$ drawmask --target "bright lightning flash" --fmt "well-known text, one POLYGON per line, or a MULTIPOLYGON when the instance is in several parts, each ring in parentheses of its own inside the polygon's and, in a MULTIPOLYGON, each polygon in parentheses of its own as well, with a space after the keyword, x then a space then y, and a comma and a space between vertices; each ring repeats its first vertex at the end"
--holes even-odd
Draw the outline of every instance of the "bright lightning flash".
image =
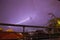
MULTIPOLYGON (((25 22, 31 19, 31 17, 27 17, 27 18, 17 23, 14 24, 20 24, 25 22)), ((7 26, 10 28, 11 28, 11 26, 7 26)))

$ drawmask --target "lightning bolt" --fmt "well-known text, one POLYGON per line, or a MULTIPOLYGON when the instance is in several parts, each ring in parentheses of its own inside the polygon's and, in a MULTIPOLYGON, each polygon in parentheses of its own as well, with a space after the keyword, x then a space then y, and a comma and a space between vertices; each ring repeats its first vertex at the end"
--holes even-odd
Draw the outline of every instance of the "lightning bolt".
POLYGON ((31 19, 29 18, 31 17, 27 17, 27 18, 15 24, 20 24, 25 22, 31 19))
MULTIPOLYGON (((16 24, 20 24, 25 22, 31 19, 31 17, 27 17, 26 19, 19 21, 21 22, 14 23, 16 24)), ((11 26, 7 26, 10 28, 11 28, 11 26)))

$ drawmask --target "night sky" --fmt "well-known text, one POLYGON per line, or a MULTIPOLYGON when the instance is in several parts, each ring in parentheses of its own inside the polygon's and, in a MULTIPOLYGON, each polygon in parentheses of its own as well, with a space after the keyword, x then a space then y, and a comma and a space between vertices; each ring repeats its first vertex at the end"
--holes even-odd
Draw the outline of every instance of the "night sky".
MULTIPOLYGON (((0 0, 0 22, 3 23, 8 23, 19 24, 28 25, 32 25, 36 26, 34 25, 39 26, 45 26, 50 19, 51 19, 48 15, 48 13, 52 13, 58 17, 60 17, 60 1, 56 0, 0 0)), ((17 28, 11 27, 12 28, 15 30, 19 31, 20 30, 22 29, 19 29, 16 27, 17 28)), ((6 28, 5 26, 4 28, 6 28)))

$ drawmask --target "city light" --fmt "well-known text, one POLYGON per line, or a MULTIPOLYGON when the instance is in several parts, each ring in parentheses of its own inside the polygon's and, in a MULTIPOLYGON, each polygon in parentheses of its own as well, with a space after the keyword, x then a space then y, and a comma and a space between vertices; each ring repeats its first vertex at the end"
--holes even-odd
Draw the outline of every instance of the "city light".
POLYGON ((60 20, 56 21, 59 23, 57 24, 60 24, 60 20))

